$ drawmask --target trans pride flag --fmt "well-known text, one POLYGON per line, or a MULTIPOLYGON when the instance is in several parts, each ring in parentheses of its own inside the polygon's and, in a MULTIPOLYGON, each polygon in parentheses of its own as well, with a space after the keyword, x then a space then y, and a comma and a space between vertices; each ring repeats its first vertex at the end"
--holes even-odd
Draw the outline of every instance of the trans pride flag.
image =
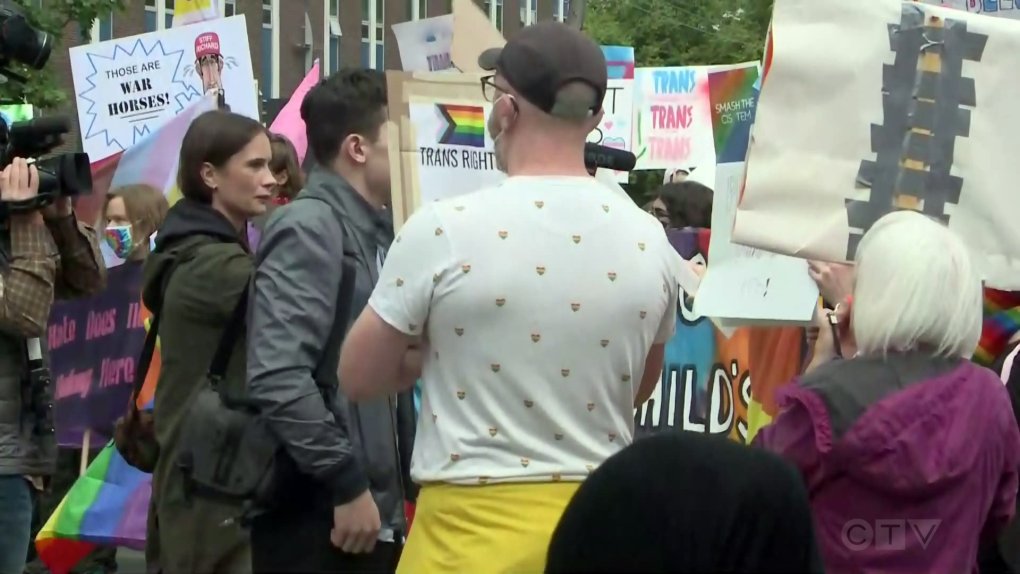
MULTIPOLYGON (((128 465, 111 442, 102 451, 83 476, 79 478, 37 536, 36 547, 40 558, 54 574, 65 574, 96 546, 122 546, 144 550, 148 507, 151 494, 151 476, 128 465)), ((143 183, 162 189, 172 203, 180 196, 176 181, 180 147, 185 134, 192 121, 201 114, 216 108, 215 97, 203 97, 135 146, 92 165, 94 185, 93 195, 82 200, 76 207, 79 218, 85 221, 97 221, 108 190, 123 185, 143 183)), ((161 364, 158 344, 137 402, 138 408, 150 408, 161 364)), ((108 249, 103 251, 109 266, 122 264, 108 249)), ((142 317, 148 330, 151 313, 142 305, 142 317)))

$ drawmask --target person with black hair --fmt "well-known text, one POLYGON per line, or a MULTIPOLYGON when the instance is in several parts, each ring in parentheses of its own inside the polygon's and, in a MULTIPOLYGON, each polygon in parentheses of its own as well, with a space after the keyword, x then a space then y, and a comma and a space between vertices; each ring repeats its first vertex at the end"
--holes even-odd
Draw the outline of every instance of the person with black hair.
POLYGON ((749 572, 762 573, 822 573, 823 566, 817 546, 807 492, 796 468, 777 456, 721 438, 690 432, 667 432, 642 439, 609 459, 582 484, 566 509, 551 539, 546 574, 639 572, 656 573, 749 572))
POLYGON ((652 203, 652 214, 668 228, 679 229, 689 227, 711 229, 712 206, 714 194, 712 190, 704 185, 693 181, 682 181, 677 183, 669 183, 662 186, 658 191, 655 199, 652 203))
POLYGON ((409 464, 414 437, 414 404, 410 390, 355 404, 338 391, 337 369, 340 349, 348 326, 343 317, 356 318, 370 296, 394 233, 383 208, 390 196, 386 82, 382 72, 347 68, 329 76, 306 95, 301 108, 314 165, 299 196, 272 214, 260 242, 249 326, 248 379, 250 395, 281 442, 285 465, 297 470, 286 484, 287 498, 252 523, 253 567, 256 572, 385 572, 395 570, 406 530, 404 502, 412 493, 409 464), (353 294, 341 292, 341 279, 348 272, 356 273, 353 294))

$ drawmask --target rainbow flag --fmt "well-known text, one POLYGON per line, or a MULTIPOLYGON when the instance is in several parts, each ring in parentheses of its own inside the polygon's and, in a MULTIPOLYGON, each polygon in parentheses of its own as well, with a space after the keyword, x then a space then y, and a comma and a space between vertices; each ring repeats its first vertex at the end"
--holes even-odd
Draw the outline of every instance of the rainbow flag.
POLYGON ((79 478, 37 536, 36 548, 40 558, 54 574, 65 574, 97 546, 122 546, 144 551, 148 508, 151 495, 151 475, 140 472, 127 464, 111 442, 103 450, 89 467, 85 475, 79 478))
POLYGON ((174 8, 173 27, 183 26, 217 18, 220 17, 218 0, 177 0, 174 8))
POLYGON ((442 104, 436 104, 436 111, 443 123, 436 140, 441 144, 485 148, 485 123, 484 108, 477 106, 442 104))
MULTIPOLYGON (((54 574, 64 574, 98 545, 144 549, 147 513, 151 491, 151 476, 129 466, 110 442, 89 467, 85 475, 78 479, 36 538, 36 547, 40 558, 54 574)), ((92 196, 82 198, 76 206, 78 217, 84 221, 97 221, 108 190, 123 185, 145 183, 165 191, 171 204, 180 196, 176 180, 180 150, 184 136, 192 121, 204 112, 216 109, 216 99, 207 95, 193 104, 134 146, 125 151, 92 164, 94 187, 92 196)), ((151 408, 156 383, 160 372, 161 361, 157 339, 157 347, 137 402, 139 409, 151 408)), ((110 267, 121 263, 104 244, 104 254, 110 267)), ((142 304, 142 317, 148 330, 152 315, 142 304)))

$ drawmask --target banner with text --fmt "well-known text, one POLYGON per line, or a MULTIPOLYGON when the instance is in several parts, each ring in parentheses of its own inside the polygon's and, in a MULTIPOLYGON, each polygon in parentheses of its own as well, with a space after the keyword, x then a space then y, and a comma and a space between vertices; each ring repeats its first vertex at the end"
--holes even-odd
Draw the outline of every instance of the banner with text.
MULTIPOLYGON (((588 141, 608 147, 629 151, 632 147, 634 71, 635 58, 633 47, 613 46, 601 46, 607 62, 608 86, 603 105, 604 115, 601 124, 588 136, 588 141)), ((616 182, 627 183, 630 175, 626 172, 613 172, 616 182)))
POLYGON ((401 58, 401 64, 404 71, 417 72, 443 71, 454 67, 451 57, 454 29, 454 15, 449 15, 404 22, 392 26, 401 58))
POLYGON ((497 169, 493 143, 484 126, 492 106, 488 103, 457 101, 422 101, 410 103, 410 118, 415 127, 419 154, 418 169, 422 204, 479 190, 502 181, 506 176, 497 169))
MULTIPOLYGON (((639 437, 666 430, 683 430, 726 436, 739 442, 745 442, 748 436, 748 406, 751 400, 751 380, 749 362, 749 329, 739 328, 728 337, 707 318, 697 315, 686 304, 683 297, 678 306, 676 332, 666 345, 662 378, 647 403, 635 410, 635 437, 639 437)), ((685 260, 706 263, 711 234, 709 230, 688 228, 670 233, 670 242, 685 260)))
POLYGON ((715 155, 710 92, 709 73, 713 71, 744 68, 757 68, 758 64, 754 62, 729 66, 716 66, 640 68, 635 71, 634 96, 634 137, 632 149, 637 158, 636 170, 671 169, 681 166, 699 166, 712 161, 715 155))
POLYGON ((47 337, 52 378, 54 382, 55 414, 58 443, 63 446, 80 447, 86 430, 92 430, 92 444, 98 445, 110 439, 115 421, 126 413, 135 378, 136 362, 142 350, 145 336, 144 317, 140 298, 142 274, 142 262, 124 263, 108 271, 107 289, 98 295, 87 299, 55 302, 51 311, 47 337))
POLYGON ((920 0, 925 4, 952 8, 966 11, 972 13, 1016 19, 1020 19, 1020 0, 920 0))
POLYGON ((83 148, 93 162, 125 150, 165 123, 203 94, 223 89, 226 104, 234 112, 257 119, 259 112, 244 15, 202 22, 197 24, 71 48, 70 57, 83 148))
POLYGON ((968 245, 973 262, 989 287, 1006 290, 1020 290, 1020 228, 1013 217, 1020 205, 1014 187, 1013 153, 1020 141, 1020 121, 1015 98, 1020 86, 1014 71, 1020 67, 1020 22, 900 0, 875 0, 852 4, 839 0, 776 0, 773 16, 773 37, 783 40, 770 42, 747 163, 747 173, 733 229, 734 242, 796 257, 839 262, 854 261, 861 239, 887 214, 908 209, 940 221, 968 245), (840 22, 819 35, 818 22, 840 22))

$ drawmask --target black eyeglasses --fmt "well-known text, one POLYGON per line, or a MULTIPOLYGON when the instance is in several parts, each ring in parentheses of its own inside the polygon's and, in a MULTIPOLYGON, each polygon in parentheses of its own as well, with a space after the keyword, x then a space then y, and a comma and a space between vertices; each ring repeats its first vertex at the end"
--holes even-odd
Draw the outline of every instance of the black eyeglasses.
POLYGON ((489 75, 481 78, 481 84, 483 96, 487 102, 492 103, 495 101, 498 93, 503 92, 495 83, 495 75, 489 75))

